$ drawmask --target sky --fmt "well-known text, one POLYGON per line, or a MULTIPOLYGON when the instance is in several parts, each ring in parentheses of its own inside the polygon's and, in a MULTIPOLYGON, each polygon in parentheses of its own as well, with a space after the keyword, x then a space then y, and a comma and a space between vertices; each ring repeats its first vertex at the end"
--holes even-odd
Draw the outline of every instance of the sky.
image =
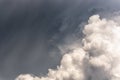
POLYGON ((48 69, 56 69, 58 65, 60 65, 61 60, 63 55, 66 53, 71 52, 71 48, 72 50, 74 46, 75 45, 81 46, 81 44, 77 44, 82 40, 83 35, 82 31, 90 16, 97 14, 98 14, 102 17, 106 18, 110 18, 114 15, 119 14, 120 5, 120 1, 118 0, 0 0, 0 80, 14 80, 18 75, 23 74, 33 74, 37 76, 40 76, 45 75, 48 73, 48 69))

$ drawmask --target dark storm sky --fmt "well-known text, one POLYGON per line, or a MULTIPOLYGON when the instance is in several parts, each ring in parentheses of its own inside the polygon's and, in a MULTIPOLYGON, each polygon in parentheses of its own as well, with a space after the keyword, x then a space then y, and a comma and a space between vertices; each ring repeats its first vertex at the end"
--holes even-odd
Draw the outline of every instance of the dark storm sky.
POLYGON ((61 52, 59 48, 58 49, 58 45, 66 45, 72 43, 74 40, 71 35, 73 34, 77 37, 81 37, 81 33, 78 35, 77 31, 78 27, 82 22, 86 22, 89 16, 99 13, 103 16, 105 16, 105 14, 117 11, 119 11, 120 7, 120 1, 118 0, 0 0, 0 80, 12 80, 18 75, 22 73, 29 73, 39 75, 44 74, 47 72, 48 68, 56 68, 57 65, 59 65, 61 57, 61 52), (70 37, 69 43, 67 43, 66 38, 67 38, 70 37))

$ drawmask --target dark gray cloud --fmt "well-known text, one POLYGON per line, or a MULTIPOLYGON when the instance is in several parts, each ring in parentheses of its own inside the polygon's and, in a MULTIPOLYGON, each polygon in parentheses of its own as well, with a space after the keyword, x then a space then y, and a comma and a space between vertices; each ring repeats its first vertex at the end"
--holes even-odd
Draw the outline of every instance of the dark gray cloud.
POLYGON ((120 1, 106 0, 107 1, 101 0, 102 1, 92 0, 0 0, 0 64, 0 76, 4 78, 8 78, 12 80, 19 74, 22 73, 32 73, 38 75, 46 73, 48 68, 55 68, 56 65, 59 65, 59 62, 61 58, 60 49, 59 51, 58 45, 63 45, 72 43, 74 39, 74 35, 78 37, 80 37, 81 33, 77 33, 77 30, 80 28, 79 25, 87 20, 89 16, 99 13, 104 16, 103 14, 106 13, 117 11, 119 10, 119 5, 120 1), (66 39, 70 39, 69 43, 66 42, 66 39))

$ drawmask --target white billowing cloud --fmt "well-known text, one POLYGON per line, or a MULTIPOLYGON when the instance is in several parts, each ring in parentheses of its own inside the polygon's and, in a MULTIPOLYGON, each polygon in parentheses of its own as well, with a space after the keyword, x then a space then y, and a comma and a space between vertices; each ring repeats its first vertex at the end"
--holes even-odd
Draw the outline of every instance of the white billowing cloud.
POLYGON ((98 15, 96 15, 91 17, 90 18, 88 22, 90 23, 87 26, 86 24, 84 31, 83 31, 86 36, 83 40, 84 42, 84 47, 83 45, 84 50, 88 53, 89 57, 88 61, 89 63, 90 68, 91 66, 90 71, 90 73, 93 73, 91 74, 90 75, 92 79, 93 80, 119 80, 120 78, 120 68, 119 70, 120 66, 119 61, 120 61, 119 56, 120 58, 120 45, 119 47, 120 41, 119 43, 120 39, 120 25, 119 25, 115 22, 111 20, 101 19, 100 20, 98 15))
POLYGON ((90 17, 87 25, 85 25, 83 32, 85 36, 79 44, 81 44, 82 42, 83 46, 81 47, 74 47, 74 49, 68 53, 64 55, 61 61, 61 65, 55 70, 49 69, 49 71, 47 75, 43 77, 39 77, 28 75, 30 74, 21 75, 16 78, 16 80, 120 80, 120 27, 119 23, 112 20, 102 19, 100 19, 99 15, 95 15, 91 17, 90 17))

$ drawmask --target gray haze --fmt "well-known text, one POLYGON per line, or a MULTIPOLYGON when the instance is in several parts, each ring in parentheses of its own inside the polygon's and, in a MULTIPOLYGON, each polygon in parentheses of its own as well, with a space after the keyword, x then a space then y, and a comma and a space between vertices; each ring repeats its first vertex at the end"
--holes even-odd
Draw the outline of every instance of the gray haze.
POLYGON ((120 1, 118 0, 66 0, 0 0, 0 80, 12 80, 18 75, 22 73, 29 73, 37 75, 43 75, 47 72, 48 68, 56 68, 56 65, 59 65, 60 60, 62 56, 62 51, 64 54, 64 50, 63 52, 60 47, 71 44, 79 37, 82 37, 82 33, 76 31, 80 29, 82 30, 82 27, 79 26, 80 24, 87 21, 89 16, 99 13, 102 16, 107 16, 107 14, 110 14, 119 11, 120 7, 120 1), (69 38, 69 43, 68 41, 69 38))

